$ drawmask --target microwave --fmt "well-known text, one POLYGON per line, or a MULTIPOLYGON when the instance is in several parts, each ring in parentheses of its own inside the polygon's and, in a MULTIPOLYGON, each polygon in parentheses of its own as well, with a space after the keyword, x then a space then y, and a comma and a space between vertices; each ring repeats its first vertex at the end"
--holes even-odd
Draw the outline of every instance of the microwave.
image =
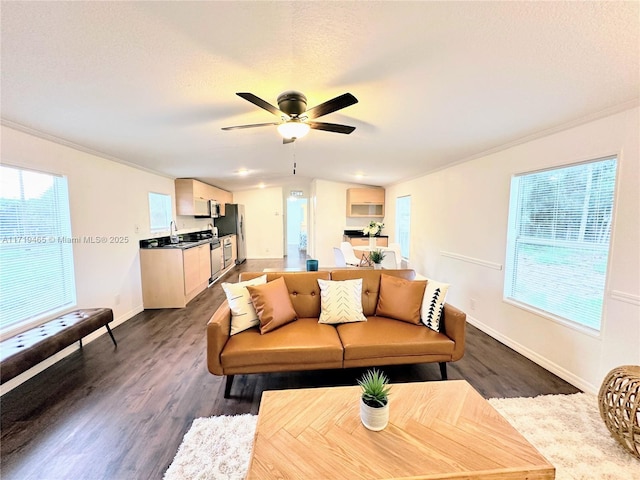
POLYGON ((215 200, 210 200, 209 204, 210 216, 212 218, 218 218, 220 215, 220 204, 215 200))

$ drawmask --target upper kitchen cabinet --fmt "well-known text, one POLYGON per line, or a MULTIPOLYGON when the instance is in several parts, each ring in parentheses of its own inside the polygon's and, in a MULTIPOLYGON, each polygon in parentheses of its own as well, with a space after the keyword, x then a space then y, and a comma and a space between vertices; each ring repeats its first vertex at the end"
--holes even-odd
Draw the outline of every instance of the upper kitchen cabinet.
POLYGON ((220 205, 220 215, 225 217, 225 204, 229 203, 229 204, 233 203, 233 196, 231 192, 230 192, 213 187, 216 191, 216 195, 214 198, 220 205))
POLYGON ((384 217, 385 211, 385 190, 382 188, 352 188, 347 190, 347 217, 384 217))
POLYGON ((175 179, 176 201, 176 211, 177 215, 207 216, 209 212, 208 200, 214 200, 221 204, 221 215, 224 215, 224 204, 232 202, 232 194, 228 192, 194 179, 175 179))

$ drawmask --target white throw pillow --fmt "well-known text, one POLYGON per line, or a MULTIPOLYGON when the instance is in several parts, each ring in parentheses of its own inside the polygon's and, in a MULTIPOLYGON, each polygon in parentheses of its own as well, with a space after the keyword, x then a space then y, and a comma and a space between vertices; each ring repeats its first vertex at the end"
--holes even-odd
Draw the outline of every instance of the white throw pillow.
POLYGON ((440 320, 443 307, 450 284, 442 283, 428 278, 421 308, 421 320, 425 325, 435 331, 439 331, 440 325, 440 320))
POLYGON ((317 279, 321 292, 321 311, 319 323, 324 324, 334 324, 365 321, 367 320, 363 313, 362 302, 362 279, 358 279, 341 281, 332 281, 317 279))
POLYGON ((250 295, 246 287, 266 284, 267 275, 262 276, 242 282, 234 283, 222 283, 222 287, 227 298, 231 311, 231 323, 230 336, 259 325, 259 320, 255 309, 252 303, 250 295))

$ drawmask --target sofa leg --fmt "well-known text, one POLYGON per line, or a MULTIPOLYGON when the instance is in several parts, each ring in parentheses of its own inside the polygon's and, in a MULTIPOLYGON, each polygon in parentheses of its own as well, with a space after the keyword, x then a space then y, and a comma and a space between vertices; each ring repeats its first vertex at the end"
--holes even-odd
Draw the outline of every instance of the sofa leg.
POLYGON ((447 366, 446 362, 439 362, 439 364, 442 380, 446 380, 448 379, 447 372, 447 366))
POLYGON ((235 375, 227 375, 226 378, 225 389, 224 394, 224 398, 230 398, 230 393, 234 376, 235 375))

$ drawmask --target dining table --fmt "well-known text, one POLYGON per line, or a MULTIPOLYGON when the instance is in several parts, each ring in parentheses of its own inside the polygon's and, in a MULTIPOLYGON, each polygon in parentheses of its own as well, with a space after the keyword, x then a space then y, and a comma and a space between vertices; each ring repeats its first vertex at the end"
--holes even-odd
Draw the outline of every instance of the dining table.
POLYGON ((393 251, 393 249, 389 247, 381 246, 377 246, 373 247, 369 246, 353 246, 354 254, 355 252, 357 257, 360 252, 360 266, 372 266, 373 262, 370 259, 370 253, 377 250, 386 251, 393 251))

